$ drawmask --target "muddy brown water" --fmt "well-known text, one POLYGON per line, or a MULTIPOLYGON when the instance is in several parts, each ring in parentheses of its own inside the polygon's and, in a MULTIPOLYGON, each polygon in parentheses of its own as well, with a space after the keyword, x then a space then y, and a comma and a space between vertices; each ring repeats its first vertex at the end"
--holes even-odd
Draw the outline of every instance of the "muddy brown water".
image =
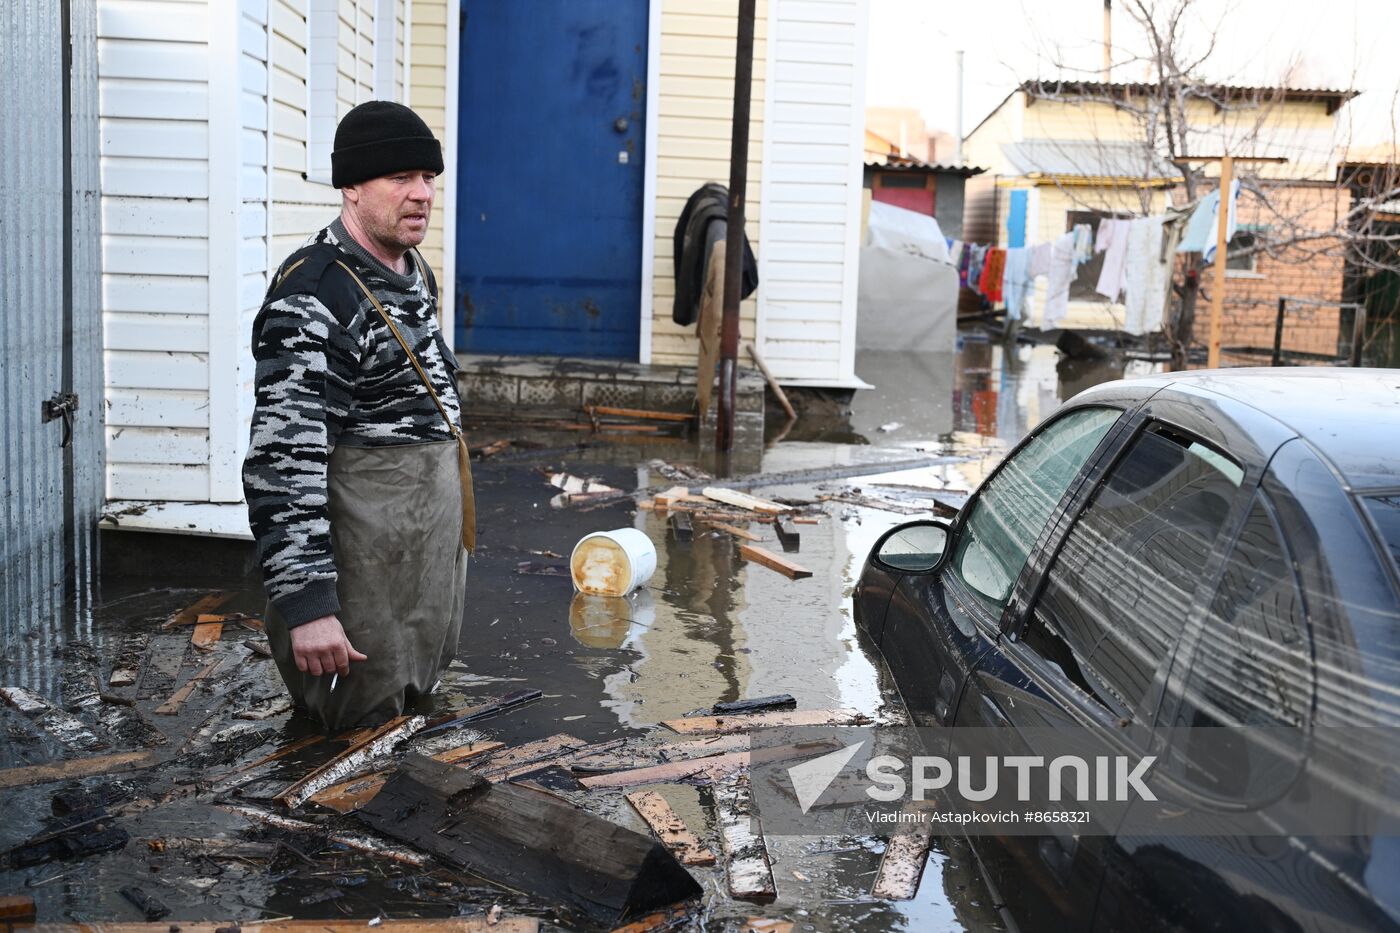
MULTIPOLYGON (((555 493, 540 468, 568 471, 626 489, 670 483, 646 464, 654 457, 724 473, 703 443, 667 440, 495 458, 476 468, 481 546, 470 564, 467 613, 457 662, 427 712, 451 710, 528 686, 544 691, 542 699, 472 726, 490 739, 515 744, 564 732, 589 742, 646 735, 661 721, 724 701, 789 692, 801 708, 847 707, 899 717, 899 695, 854 628, 849 595, 873 540, 906 515, 830 502, 819 525, 804 525, 797 560, 814 574, 797 582, 739 558, 735 540, 698 524, 692 541, 676 541, 661 516, 620 503, 587 510, 550 507, 555 493), (647 585, 627 601, 576 596, 568 577, 518 574, 520 562, 566 564, 570 548, 588 532, 628 526, 644 530, 658 547, 657 570, 647 585)), ((168 616, 218 587, 233 594, 218 612, 260 615, 263 597, 255 580, 235 579, 192 585, 147 579, 105 582, 94 607, 62 619, 7 626, 2 683, 23 684, 57 702, 74 699, 93 664, 104 685, 113 659, 144 636, 144 682, 111 693, 148 697, 134 707, 168 738, 160 753, 176 751, 190 735, 205 733, 160 769, 4 790, 0 843, 6 849, 50 828, 54 792, 73 787, 105 792, 116 801, 173 798, 157 807, 115 819, 131 838, 120 850, 0 872, 0 891, 34 896, 43 921, 142 920, 121 889, 137 887, 169 907, 174 920, 478 915, 494 905, 569 925, 545 906, 455 871, 419 871, 344 850, 318 837, 266 830, 211 806, 209 794, 188 796, 191 787, 316 731, 311 723, 289 714, 247 723, 230 714, 279 694, 272 662, 248 658, 230 675, 196 689, 178 717, 152 716, 152 708, 209 659, 187 646, 188 630, 159 632, 168 616)), ((876 387, 856 395, 848 422, 810 419, 784 441, 765 447, 752 437, 724 466, 738 474, 894 462, 919 453, 968 455, 967 462, 900 474, 752 489, 756 495, 807 500, 852 487, 913 482, 969 489, 1006 448, 1074 391, 1123 374, 1123 363, 1067 367, 1050 347, 1005 348, 969 333, 955 355, 861 353, 856 370, 876 387)), ((822 838, 776 836, 767 840, 779 897, 766 905, 730 900, 721 867, 691 869, 707 893, 691 928, 738 929, 745 917, 786 917, 801 931, 1000 929, 999 917, 963 841, 938 839, 914 901, 878 902, 868 897, 884 845, 880 837, 822 838)), ((65 752, 11 710, 0 708, 0 766, 12 767, 65 757, 65 752)), ((669 784, 658 788, 686 822, 718 850, 706 789, 669 784)), ((273 766, 244 792, 272 793, 325 757, 314 746, 273 766)), ((618 793, 589 806, 644 833, 645 826, 618 793)), ((230 622, 218 650, 246 654, 241 642, 257 634, 230 622)), ((781 552, 770 528, 753 525, 769 547, 781 552)), ((78 717, 95 724, 98 707, 83 707, 78 717)), ((130 734, 111 740, 115 750, 134 746, 130 734)), ((362 832, 351 818, 331 822, 362 832)))

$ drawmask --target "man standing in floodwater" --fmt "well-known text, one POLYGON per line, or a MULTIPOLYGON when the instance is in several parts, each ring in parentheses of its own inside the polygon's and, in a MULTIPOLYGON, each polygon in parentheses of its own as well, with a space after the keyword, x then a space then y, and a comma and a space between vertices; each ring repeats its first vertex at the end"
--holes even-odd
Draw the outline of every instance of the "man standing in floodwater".
POLYGON ((403 105, 375 100, 353 108, 336 128, 331 181, 343 196, 340 216, 282 262, 252 328, 252 348, 256 363, 256 400, 242 480, 269 598, 265 624, 275 660, 294 701, 332 729, 383 722, 435 688, 439 675, 455 655, 464 605, 468 552, 475 546, 474 507, 454 359, 439 331, 436 280, 416 249, 428 232, 437 176, 444 168, 440 145, 422 119, 403 105))

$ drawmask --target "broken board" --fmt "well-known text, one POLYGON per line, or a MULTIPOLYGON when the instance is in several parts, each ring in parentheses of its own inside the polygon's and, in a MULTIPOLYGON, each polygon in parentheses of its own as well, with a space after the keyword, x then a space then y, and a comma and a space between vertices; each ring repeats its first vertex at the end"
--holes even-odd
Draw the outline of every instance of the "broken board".
POLYGON ((685 824, 665 799, 658 792, 645 790, 628 793, 625 797, 663 844, 681 863, 688 865, 714 865, 716 857, 685 824))
POLYGON ((295 808, 319 791, 347 779, 376 759, 388 754, 396 746, 421 730, 427 721, 423 716, 397 717, 374 730, 371 734, 285 789, 276 799, 289 808, 295 808))
POLYGON ((825 710, 785 710, 748 714, 721 716, 698 716, 662 721, 662 725, 680 734, 723 734, 739 732, 754 728, 828 726, 857 726, 871 724, 872 718, 853 709, 842 708, 825 710))
POLYGON ((778 513, 791 511, 790 507, 729 488, 712 486, 704 488, 702 492, 705 497, 724 504, 751 511, 770 513, 778 513))
POLYGON ((232 598, 234 594, 230 592, 214 592, 206 595, 194 603, 175 613, 161 626, 166 630, 183 625, 197 624, 200 615, 210 614, 232 598))
POLYGON ((753 811, 750 786, 747 778, 742 776, 722 783, 716 788, 715 795, 721 843, 726 859, 726 875, 731 896, 744 899, 768 899, 776 896, 776 888, 766 847, 757 815, 753 811))
POLYGON ((80 719, 55 707, 42 697, 22 687, 0 687, 0 699, 19 712, 63 746, 82 751, 106 749, 109 745, 92 732, 80 719))
POLYGON ((218 644, 222 636, 224 616, 200 615, 191 635, 191 645, 197 649, 206 651, 213 650, 218 644))
POLYGON ((889 840, 871 893, 876 898, 896 900, 912 900, 916 895, 931 845, 931 836, 925 832, 911 832, 893 836, 889 840))
POLYGON ((375 799, 357 812, 358 818, 373 828, 493 882, 565 907, 609 928, 653 910, 701 895, 702 889, 660 843, 545 794, 507 784, 493 784, 470 772, 419 756, 409 756, 375 799))
POLYGON ((124 770, 135 770, 152 766, 162 761, 152 750, 134 752, 123 752, 57 763, 26 766, 0 771, 0 788, 23 786, 84 777, 124 770))
POLYGON ((761 540, 760 537, 748 531, 727 523, 715 521, 706 522, 714 529, 728 533, 740 538, 743 540, 752 542, 761 540))
POLYGON ((579 779, 580 784, 590 790, 652 784, 675 783, 703 776, 705 780, 712 782, 759 764, 810 757, 832 750, 836 744, 829 741, 813 741, 688 759, 624 771, 593 775, 579 779))
MULTIPOLYGON (((341 813, 349 813, 365 805, 379 793, 391 773, 386 770, 353 778, 322 790, 308 798, 312 802, 341 813)), ((479 741, 449 749, 431 756, 434 760, 449 764, 457 764, 504 747, 503 743, 492 741, 479 741)))
POLYGON ((807 578, 813 575, 811 571, 768 550, 749 544, 741 545, 740 554, 746 560, 757 563, 783 574, 791 579, 807 578))

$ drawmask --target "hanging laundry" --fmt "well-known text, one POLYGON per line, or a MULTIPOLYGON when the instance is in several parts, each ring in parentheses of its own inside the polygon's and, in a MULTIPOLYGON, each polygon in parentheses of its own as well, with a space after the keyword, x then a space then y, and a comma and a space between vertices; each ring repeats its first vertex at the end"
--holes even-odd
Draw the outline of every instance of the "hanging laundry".
POLYGON ((1145 286, 1144 305, 1141 322, 1144 333, 1155 333, 1161 331, 1172 300, 1172 285, 1175 269, 1178 246, 1186 225, 1186 216, 1182 213, 1170 211, 1161 226, 1161 234, 1153 248, 1151 255, 1157 260, 1149 265, 1145 286))
POLYGON ((968 271, 968 286, 979 295, 983 294, 980 288, 980 281, 983 267, 989 247, 984 245, 971 245, 970 250, 971 256, 968 271))
POLYGON ((1125 309, 1124 330, 1131 334, 1155 333, 1161 329, 1169 296, 1175 260, 1175 248, 1181 229, 1180 224, 1160 215, 1132 221, 1129 233, 1129 255, 1125 278, 1125 309))
MULTIPOLYGON (((1200 252, 1205 263, 1212 263, 1217 246, 1220 194, 1218 189, 1201 199, 1191 214, 1176 252, 1200 252)), ((1236 218, 1239 189, 1239 180, 1232 180, 1229 209, 1227 215, 1227 242, 1236 233, 1236 218)))
POLYGON ((1022 248, 1012 248, 1007 251, 1004 266, 1002 293, 1008 319, 1018 322, 1022 318, 1029 295, 1031 278, 1028 273, 1030 250, 1022 248))
POLYGON ((979 283, 981 293, 990 301, 994 303, 1001 301, 1002 297, 1002 281, 1007 250, 1001 248, 993 247, 988 252, 979 283))
POLYGON ((1067 314, 1070 286, 1078 266, 1075 257, 1077 234, 1072 231, 1059 236, 1051 245, 1050 268, 1048 272, 1048 288, 1040 328, 1045 330, 1054 329, 1067 314))
POLYGON ((1047 242, 1029 248, 1030 256, 1028 262, 1027 276, 1032 280, 1039 276, 1048 275, 1050 271, 1051 263, 1052 244, 1047 242))
POLYGON ((1102 269, 1094 290, 1112 301, 1117 301, 1124 287, 1125 264, 1128 251, 1128 243, 1129 221, 1117 219, 1100 220, 1099 237, 1095 249, 1105 253, 1102 269))
POLYGON ((968 288, 969 282, 969 265, 971 257, 972 248, 972 244, 965 244, 958 259, 959 281, 960 287, 968 288))
POLYGON ((1074 260, 1077 266, 1091 260, 1094 252, 1094 240, 1092 227, 1086 223, 1076 224, 1073 229, 1074 237, 1074 260))

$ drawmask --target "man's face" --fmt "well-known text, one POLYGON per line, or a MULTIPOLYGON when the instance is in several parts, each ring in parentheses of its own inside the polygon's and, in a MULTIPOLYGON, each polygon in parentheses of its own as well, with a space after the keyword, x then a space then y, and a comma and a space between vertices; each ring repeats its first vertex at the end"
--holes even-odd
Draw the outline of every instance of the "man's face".
POLYGON ((354 203, 358 219, 367 234, 391 251, 400 252, 419 245, 426 237, 435 193, 435 173, 423 170, 400 171, 345 188, 348 197, 354 203))

